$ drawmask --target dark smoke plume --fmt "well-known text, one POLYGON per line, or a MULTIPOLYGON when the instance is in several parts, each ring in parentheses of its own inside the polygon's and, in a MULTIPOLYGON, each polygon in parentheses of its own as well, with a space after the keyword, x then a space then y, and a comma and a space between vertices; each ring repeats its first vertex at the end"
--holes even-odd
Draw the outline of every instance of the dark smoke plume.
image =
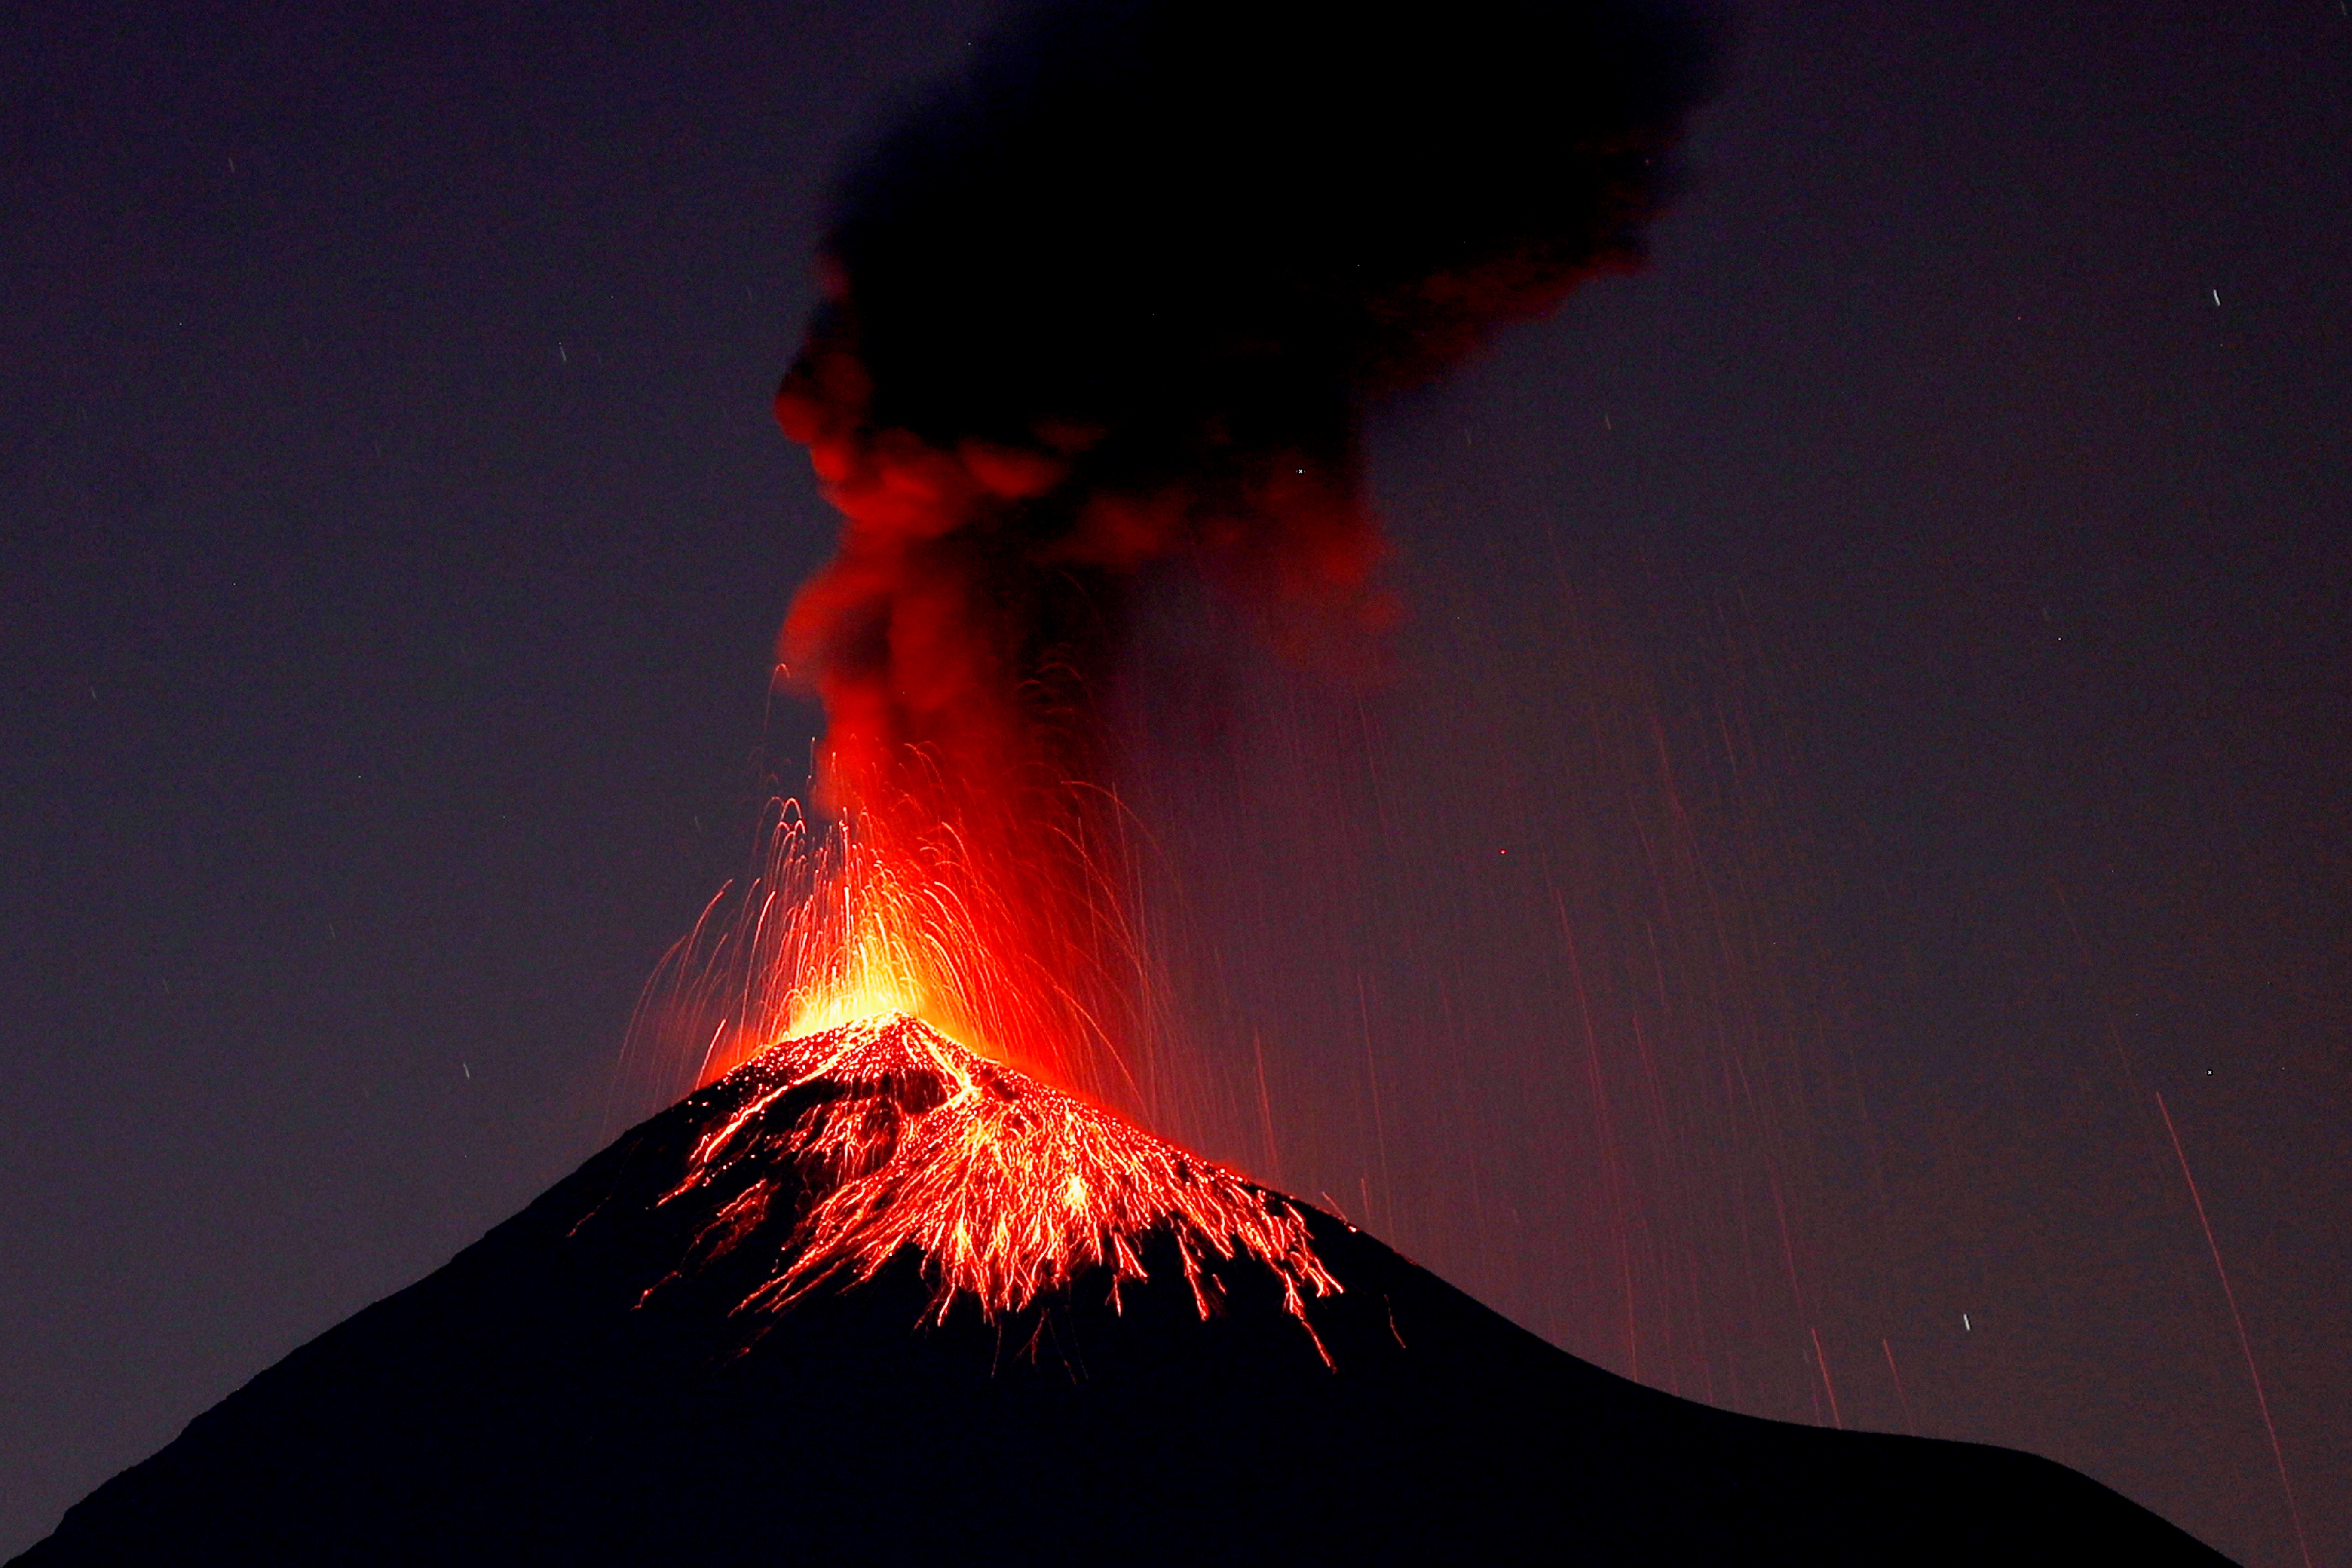
POLYGON ((1184 560, 1271 616, 1378 616, 1370 580, 1381 545, 1364 500, 1358 428, 1369 404, 1441 372, 1499 324, 1543 313, 1581 278, 1638 261, 1642 229, 1671 183, 1669 152, 1706 78, 1708 34, 1689 9, 1629 1, 1551 5, 1491 0, 1395 6, 1297 0, 1083 0, 1027 11, 978 47, 972 63, 890 132, 840 186, 822 262, 825 297, 776 408, 846 519, 839 553, 797 596, 782 641, 786 667, 814 679, 829 712, 818 799, 910 842, 945 828, 970 869, 1051 883, 1055 855, 1092 862, 1099 851, 1071 790, 1095 775, 1093 706, 1119 640, 1126 583, 1151 563, 1184 560))

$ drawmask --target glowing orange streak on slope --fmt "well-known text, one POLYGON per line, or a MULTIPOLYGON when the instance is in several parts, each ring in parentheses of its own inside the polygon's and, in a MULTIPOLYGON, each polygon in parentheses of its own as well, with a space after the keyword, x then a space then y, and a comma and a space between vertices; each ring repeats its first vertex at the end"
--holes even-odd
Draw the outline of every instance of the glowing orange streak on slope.
POLYGON ((761 1173, 698 1237, 688 1265, 730 1253, 767 1219, 772 1204, 789 1190, 812 1195, 771 1274, 741 1304, 745 1310, 775 1310, 835 1275, 861 1283, 911 1247, 933 1283, 932 1321, 940 1321, 967 1295, 991 1318, 1016 1311, 1100 1268, 1109 1270, 1114 1302, 1121 1284, 1145 1280, 1144 1243, 1156 1234, 1170 1237, 1203 1319, 1216 1308, 1215 1264, 1246 1260, 1269 1269, 1281 1283, 1286 1309, 1307 1326, 1306 1298, 1339 1293, 1340 1286, 1317 1258, 1304 1215, 1287 1201, 1097 1109, 978 1056, 906 1013, 890 1012, 781 1043, 740 1070, 751 1077, 749 1098, 698 1141, 669 1203, 744 1163, 761 1173), (816 1090, 805 1110, 787 1115, 783 1105, 800 1089, 816 1090))

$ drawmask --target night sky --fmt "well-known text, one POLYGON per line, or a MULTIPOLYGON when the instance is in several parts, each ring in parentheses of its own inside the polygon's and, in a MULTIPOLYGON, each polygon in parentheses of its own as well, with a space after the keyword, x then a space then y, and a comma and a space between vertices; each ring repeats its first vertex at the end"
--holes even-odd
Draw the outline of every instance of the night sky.
MULTIPOLYGON (((1135 1110, 1166 1131, 1347 1215, 1564 1347, 1619 1372, 1760 1414, 2012 1443, 2084 1468, 2250 1564, 2302 1563, 2278 1455, 2315 1563, 2352 1560, 2352 21, 2340 4, 1822 4, 1748 6, 1647 270, 1602 281, 1375 422, 1372 468, 1409 615, 1376 680, 1276 659, 1213 597, 1171 585, 1146 617, 1120 721, 1167 1024, 1135 1110)), ((1 24, 0 883, 0 1552, 298 1343, 446 1261, 675 1087, 620 1053, 640 984, 750 851, 763 803, 803 785, 817 712, 767 681, 785 600, 830 550, 834 524, 768 404, 807 316, 826 178, 923 81, 965 52, 983 5, 771 7, 22 7, 1 24)))

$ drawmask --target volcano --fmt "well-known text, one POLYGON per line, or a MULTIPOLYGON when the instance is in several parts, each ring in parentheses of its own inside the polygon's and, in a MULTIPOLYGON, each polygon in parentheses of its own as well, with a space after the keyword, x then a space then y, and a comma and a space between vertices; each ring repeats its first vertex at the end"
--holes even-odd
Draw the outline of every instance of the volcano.
POLYGON ((174 1442, 79 1503, 19 1564, 800 1562, 1570 1562, 1580 1563, 2218 1563, 2224 1560, 2147 1510, 2060 1465, 2003 1448, 1791 1426, 1715 1410, 1618 1378, 1542 1342, 1354 1228, 891 1014, 781 1044, 631 1131, 432 1276, 327 1331, 194 1420, 174 1442))

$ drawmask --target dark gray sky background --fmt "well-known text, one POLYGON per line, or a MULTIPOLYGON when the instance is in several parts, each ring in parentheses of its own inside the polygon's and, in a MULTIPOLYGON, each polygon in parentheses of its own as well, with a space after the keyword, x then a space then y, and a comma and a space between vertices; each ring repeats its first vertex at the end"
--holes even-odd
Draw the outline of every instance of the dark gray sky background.
MULTIPOLYGON (((1155 1122, 1351 1216, 1580 1355, 1741 1409, 2021 1444, 2090 1470, 2252 1565, 2303 1563, 2246 1358, 2180 1165, 2195 1173, 2315 1563, 2352 1560, 2352 19, 2337 1, 1749 6, 1724 95, 1697 128, 1695 183, 1641 276, 1608 280, 1377 423, 1374 467, 1412 612, 1385 683, 1360 691, 1255 653, 1217 606, 1171 595, 1135 659, 1133 803, 1154 840, 1152 914, 1172 1020, 1155 1122)), ((799 787, 815 715, 765 690, 774 628, 833 527, 767 402, 801 330, 824 177, 890 105, 962 52, 981 5, 19 8, 0 31, 0 1552, 28 1544, 72 1501, 291 1347, 437 1265, 589 1153, 655 1090, 614 1069, 640 982, 746 853, 770 778, 799 787)))

